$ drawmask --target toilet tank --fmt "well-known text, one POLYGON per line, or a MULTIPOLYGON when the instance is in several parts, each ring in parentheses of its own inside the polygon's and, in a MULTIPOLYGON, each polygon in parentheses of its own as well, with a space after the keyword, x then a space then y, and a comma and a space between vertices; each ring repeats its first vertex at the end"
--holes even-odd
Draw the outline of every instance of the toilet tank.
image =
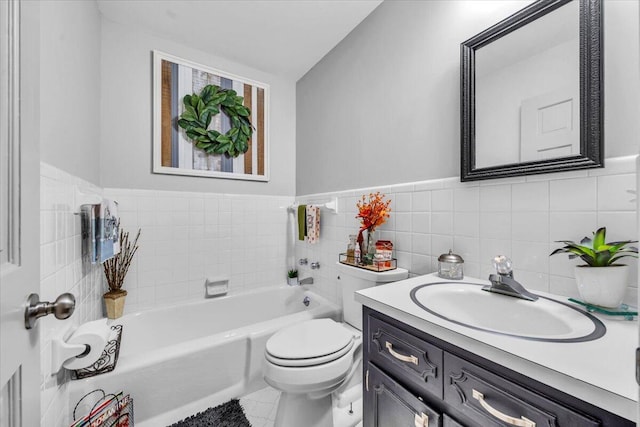
POLYGON ((408 278, 408 271, 402 268, 381 272, 377 272, 361 268, 349 266, 341 263, 337 263, 338 275, 338 285, 342 290, 342 305, 344 316, 344 321, 348 323, 359 330, 362 330, 362 306, 359 302, 355 301, 355 292, 367 288, 408 278))

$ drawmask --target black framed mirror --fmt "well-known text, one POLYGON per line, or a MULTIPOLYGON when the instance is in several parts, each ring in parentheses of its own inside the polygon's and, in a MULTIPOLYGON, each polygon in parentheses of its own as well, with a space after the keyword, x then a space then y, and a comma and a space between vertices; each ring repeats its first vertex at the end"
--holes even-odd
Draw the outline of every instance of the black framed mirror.
POLYGON ((539 0, 461 44, 461 181, 479 180, 590 168, 604 167, 603 124, 603 100, 602 0, 539 0))

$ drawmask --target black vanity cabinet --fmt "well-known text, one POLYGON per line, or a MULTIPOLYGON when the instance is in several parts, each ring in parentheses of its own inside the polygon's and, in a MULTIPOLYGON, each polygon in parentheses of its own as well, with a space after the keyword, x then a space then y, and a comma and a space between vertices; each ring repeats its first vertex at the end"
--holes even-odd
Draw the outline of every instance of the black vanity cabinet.
POLYGON ((508 426, 541 427, 632 427, 635 423, 603 410, 441 340, 364 306, 363 312, 364 368, 364 427, 501 427, 508 426))

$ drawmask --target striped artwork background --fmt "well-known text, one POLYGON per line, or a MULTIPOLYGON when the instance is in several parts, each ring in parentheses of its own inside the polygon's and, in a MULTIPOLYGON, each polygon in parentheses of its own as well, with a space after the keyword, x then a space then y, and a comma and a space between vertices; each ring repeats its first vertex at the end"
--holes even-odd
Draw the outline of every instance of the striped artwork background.
MULTIPOLYGON (((161 166, 171 168, 264 176, 266 171, 265 104, 265 89, 242 81, 228 78, 185 65, 161 59, 161 98, 160 102, 161 132, 161 166), (232 89, 244 99, 244 105, 251 110, 250 120, 254 128, 247 152, 233 159, 225 155, 209 154, 195 147, 184 131, 176 123, 184 110, 183 97, 194 93, 199 94, 204 87, 210 84, 226 89, 232 89)), ((225 133, 230 129, 230 120, 223 111, 213 117, 209 129, 225 133)))

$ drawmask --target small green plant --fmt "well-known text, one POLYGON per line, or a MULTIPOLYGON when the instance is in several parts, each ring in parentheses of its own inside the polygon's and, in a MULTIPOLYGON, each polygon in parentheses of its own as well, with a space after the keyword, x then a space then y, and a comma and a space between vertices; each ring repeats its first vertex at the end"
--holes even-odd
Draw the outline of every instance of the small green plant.
POLYGON ((572 241, 556 241, 567 245, 553 251, 550 256, 561 253, 568 253, 570 259, 580 257, 589 267, 605 267, 615 265, 614 263, 624 257, 638 257, 638 248, 628 245, 639 242, 635 240, 620 241, 605 243, 606 231, 606 227, 602 227, 593 233, 593 238, 584 237, 579 244, 572 241))
POLYGON ((297 278, 298 276, 298 270, 294 269, 288 270, 288 274, 287 272, 288 278, 297 278))

